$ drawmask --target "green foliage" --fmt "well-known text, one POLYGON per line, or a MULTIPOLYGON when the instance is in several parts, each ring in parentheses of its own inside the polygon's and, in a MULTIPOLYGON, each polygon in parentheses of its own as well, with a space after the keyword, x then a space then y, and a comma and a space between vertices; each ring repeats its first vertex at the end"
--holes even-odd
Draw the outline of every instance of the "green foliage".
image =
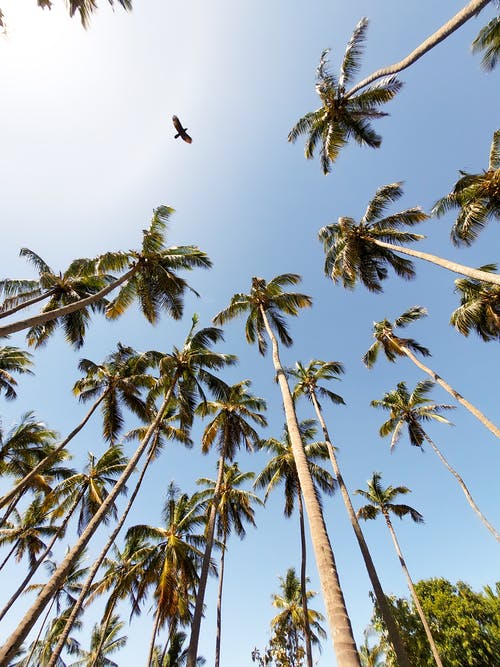
MULTIPOLYGON (((427 580, 422 580, 415 585, 418 596, 430 625, 439 652, 446 667, 493 667, 498 664, 500 653, 500 582, 496 584, 495 590, 486 586, 482 592, 475 593, 468 584, 460 581, 455 585, 443 578, 434 578, 427 580)), ((392 596, 388 599, 407 648, 411 663, 420 667, 432 667, 435 663, 421 623, 413 603, 406 599, 392 596)), ((387 667, 396 667, 395 657, 388 641, 387 633, 376 605, 373 617, 374 628, 381 634, 381 644, 385 651, 387 667)))

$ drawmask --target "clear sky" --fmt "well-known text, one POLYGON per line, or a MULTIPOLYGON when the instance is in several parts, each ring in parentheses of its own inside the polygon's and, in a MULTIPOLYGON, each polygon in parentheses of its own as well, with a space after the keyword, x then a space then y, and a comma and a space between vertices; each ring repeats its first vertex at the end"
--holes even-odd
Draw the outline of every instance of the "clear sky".
MULTIPOLYGON (((493 7, 485 10, 400 76, 406 84, 375 128, 384 137, 380 150, 348 146, 327 178, 316 161, 305 161, 302 142, 290 145, 286 135, 300 116, 320 105, 313 86, 321 50, 331 46, 331 68, 336 71, 355 24, 365 15, 371 20, 361 76, 401 59, 466 3, 453 0, 287 2, 200 0, 178 3, 161 0, 135 0, 132 14, 102 1, 87 31, 67 16, 62 0, 54 0, 52 11, 37 9, 34 0, 1 0, 8 32, 0 38, 1 277, 32 277, 31 269, 17 253, 24 246, 40 254, 54 270, 64 270, 72 259, 138 246, 153 209, 162 203, 176 208, 169 232, 170 244, 196 244, 210 255, 215 268, 191 274, 188 281, 202 296, 186 300, 186 319, 176 324, 166 317, 153 329, 132 311, 113 324, 96 319, 83 349, 74 353, 58 335, 36 354, 36 376, 21 381, 18 401, 0 406, 4 431, 29 409, 64 435, 86 414, 70 395, 81 356, 100 362, 120 341, 139 349, 163 349, 182 344, 194 311, 205 326, 236 292, 249 290, 251 277, 293 272, 304 276, 300 290, 313 296, 314 307, 289 324, 295 345, 282 353, 285 365, 316 358, 344 362, 346 378, 331 388, 344 396, 347 407, 324 407, 346 482, 352 492, 379 470, 386 485, 406 485, 413 491, 405 500, 424 515, 426 524, 395 523, 414 580, 437 576, 469 582, 476 590, 499 579, 499 545, 480 523, 455 482, 430 449, 412 449, 404 436, 393 454, 377 430, 386 416, 368 405, 404 379, 411 389, 424 376, 405 358, 392 365, 382 357, 371 372, 360 361, 371 342, 372 321, 394 318, 413 304, 427 307, 430 315, 407 332, 432 351, 431 366, 494 421, 499 424, 499 345, 461 336, 449 324, 450 313, 458 306, 451 273, 430 265, 416 264, 417 279, 407 284, 390 275, 382 295, 371 295, 362 286, 348 293, 325 278, 318 229, 344 215, 359 219, 378 186, 404 180, 405 195, 398 209, 420 204, 425 210, 452 188, 460 168, 477 174, 487 166, 490 143, 499 118, 498 70, 486 75, 469 49, 472 39, 493 14, 493 7), (172 114, 177 114, 193 136, 192 146, 173 139, 172 114)), ((258 529, 229 544, 224 597, 222 665, 249 666, 251 649, 264 647, 273 610, 269 598, 288 567, 300 567, 298 518, 282 518, 283 497, 279 489, 256 515, 258 529)), ((452 413, 453 427, 429 424, 429 433, 464 478, 477 503, 498 530, 500 523, 498 488, 500 448, 497 440, 460 406, 452 413)), ((351 620, 358 642, 370 619, 369 583, 339 494, 325 501, 325 515, 351 620)), ((131 521, 156 523, 169 480, 192 493, 197 477, 215 475, 215 457, 199 455, 200 426, 196 426, 192 451, 173 445, 151 471, 131 521)), ((270 360, 244 342, 243 321, 228 325, 223 350, 239 355, 239 365, 226 375, 229 382, 251 377, 253 391, 267 400, 269 427, 262 436, 281 436, 284 418, 270 360)), ((471 248, 455 249, 448 238, 453 216, 422 223, 423 250, 475 266, 498 261, 498 226, 491 224, 471 248)), ((386 592, 406 596, 405 582, 383 521, 366 524, 365 534, 386 592)), ((152 623, 148 607, 127 629, 129 644, 115 659, 121 666, 144 664, 152 623)), ((199 653, 213 661, 216 581, 209 584, 199 653)), ((88 451, 103 452, 97 420, 74 446, 76 466, 88 451)), ((264 454, 238 456, 240 469, 258 472, 267 461, 264 454)), ((317 661, 320 667, 336 664, 329 639, 317 661)), ((308 567, 312 590, 320 590, 311 550, 308 567)), ((451 403, 451 398, 438 386, 431 395, 437 403, 451 403)), ((1 631, 6 636, 25 603, 20 603, 1 631)), ((99 605, 84 615, 88 626, 99 619, 99 605)), ((299 405, 300 418, 312 417, 307 404, 299 405)), ((24 347, 20 333, 8 342, 24 347)))

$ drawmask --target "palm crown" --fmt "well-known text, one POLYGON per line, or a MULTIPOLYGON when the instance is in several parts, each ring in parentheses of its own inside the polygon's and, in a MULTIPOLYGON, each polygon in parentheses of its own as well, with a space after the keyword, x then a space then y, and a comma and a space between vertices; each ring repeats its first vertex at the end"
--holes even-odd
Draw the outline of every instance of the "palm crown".
MULTIPOLYGON (((460 293, 460 306, 452 313, 450 321, 460 333, 466 336, 473 330, 486 342, 500 339, 500 287, 484 283, 480 281, 463 278, 455 280, 456 292, 460 293)), ((480 267, 484 271, 496 271, 496 265, 492 264, 480 267)))

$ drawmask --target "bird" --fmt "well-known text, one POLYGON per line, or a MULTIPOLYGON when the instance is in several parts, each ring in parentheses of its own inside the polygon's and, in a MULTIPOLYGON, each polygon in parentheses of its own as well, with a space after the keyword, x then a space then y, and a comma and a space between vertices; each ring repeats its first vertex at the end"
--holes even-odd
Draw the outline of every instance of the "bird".
POLYGON ((174 126, 177 131, 177 133, 174 138, 178 138, 180 136, 184 141, 188 143, 192 143, 192 139, 187 133, 187 128, 183 128, 181 123, 179 119, 176 115, 173 115, 172 119, 174 126))

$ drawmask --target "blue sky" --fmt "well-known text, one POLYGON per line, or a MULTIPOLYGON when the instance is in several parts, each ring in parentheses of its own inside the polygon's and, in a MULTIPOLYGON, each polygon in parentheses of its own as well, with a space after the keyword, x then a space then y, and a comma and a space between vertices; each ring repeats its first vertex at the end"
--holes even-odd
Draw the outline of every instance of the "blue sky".
MULTIPOLYGON (((325 278, 318 229, 344 215, 359 219, 378 186, 403 180, 405 193, 400 209, 420 204, 426 211, 455 184, 459 168, 476 173, 486 168, 492 135, 498 126, 498 71, 486 75, 470 51, 471 40, 494 13, 489 7, 400 76, 405 87, 387 107, 390 116, 375 123, 384 140, 379 151, 348 145, 328 177, 322 175, 318 161, 305 161, 302 143, 288 144, 286 135, 299 117, 320 104, 314 89, 315 71, 322 49, 331 47, 331 67, 336 71, 352 30, 363 15, 370 20, 361 76, 399 60, 463 6, 461 2, 408 1, 248 2, 136 0, 130 15, 102 1, 87 31, 67 16, 62 1, 55 0, 52 12, 36 9, 34 0, 1 1, 8 33, 0 38, 1 215, 3 222, 2 277, 30 277, 30 268, 17 254, 24 245, 41 255, 54 270, 63 270, 74 257, 95 256, 107 250, 136 248, 155 206, 166 204, 176 208, 169 231, 170 244, 197 244, 211 257, 215 268, 188 277, 201 299, 187 298, 185 319, 177 324, 165 317, 153 328, 132 311, 113 324, 96 319, 82 351, 72 352, 58 335, 36 354, 36 377, 22 380, 18 401, 0 406, 4 430, 31 408, 53 428, 65 435, 86 413, 70 395, 80 357, 101 361, 120 341, 140 349, 168 349, 182 342, 194 311, 205 326, 236 292, 249 290, 251 277, 293 272, 303 275, 301 290, 313 296, 314 307, 289 324, 295 345, 282 356, 287 365, 316 358, 344 362, 346 377, 331 389, 343 395, 348 406, 325 409, 348 489, 361 488, 374 471, 381 471, 384 484, 407 485, 413 493, 406 499, 426 517, 423 527, 397 521, 396 528, 414 579, 437 576, 464 580, 477 589, 498 579, 498 545, 469 508, 457 484, 429 448, 418 452, 403 438, 393 454, 377 432, 385 416, 368 405, 403 380, 411 387, 424 377, 404 358, 393 365, 382 358, 371 372, 360 361, 371 342, 372 321, 394 318, 413 304, 427 307, 430 315, 407 332, 433 352, 428 364, 498 424, 498 345, 459 335, 449 324, 449 316, 458 303, 451 272, 417 263, 417 279, 407 284, 390 275, 382 295, 370 295, 361 287, 349 293, 325 278), (192 146, 174 140, 171 117, 175 112, 193 135, 192 146)), ((298 519, 284 520, 280 492, 274 493, 244 542, 231 541, 227 561, 222 661, 226 665, 251 665, 251 648, 265 646, 272 611, 270 596, 287 567, 300 565, 298 519)), ((500 449, 494 437, 460 406, 451 416, 455 426, 429 425, 429 434, 463 476, 480 508, 498 529, 500 522, 498 491, 500 449)), ((339 495, 325 502, 325 515, 354 632, 359 642, 370 617, 369 584, 339 495)), ((199 455, 199 425, 191 452, 174 445, 153 469, 131 521, 158 521, 162 497, 170 479, 190 493, 198 477, 215 475, 215 457, 199 455)), ((229 382, 251 377, 253 391, 267 400, 269 427, 262 436, 280 436, 284 420, 269 358, 263 358, 243 340, 243 321, 227 325, 224 350, 239 355, 239 365, 226 375, 229 382)), ((421 249, 473 266, 498 261, 498 227, 492 223, 471 248, 456 249, 448 239, 453 216, 421 224, 421 249)), ((370 522, 365 531, 385 592, 406 595, 405 583, 383 522, 370 522)), ((153 620, 147 609, 128 629, 129 644, 116 659, 121 666, 144 661, 153 620)), ((210 583, 199 651, 211 662, 213 658, 216 580, 210 583)), ((75 465, 86 451, 102 452, 98 421, 75 443, 75 465)), ((264 454, 238 456, 241 469, 259 471, 266 462, 264 454)), ((329 639, 317 661, 320 666, 336 664, 329 639)), ((320 590, 311 551, 308 563, 312 589, 320 590)), ((432 399, 440 403, 453 402, 443 390, 435 388, 432 399)), ((85 617, 89 625, 99 619, 98 606, 85 617)), ((301 418, 312 417, 304 403, 299 409, 301 418)), ((20 603, 2 634, 22 611, 20 603)), ((19 334, 8 342, 24 346, 19 334)))

